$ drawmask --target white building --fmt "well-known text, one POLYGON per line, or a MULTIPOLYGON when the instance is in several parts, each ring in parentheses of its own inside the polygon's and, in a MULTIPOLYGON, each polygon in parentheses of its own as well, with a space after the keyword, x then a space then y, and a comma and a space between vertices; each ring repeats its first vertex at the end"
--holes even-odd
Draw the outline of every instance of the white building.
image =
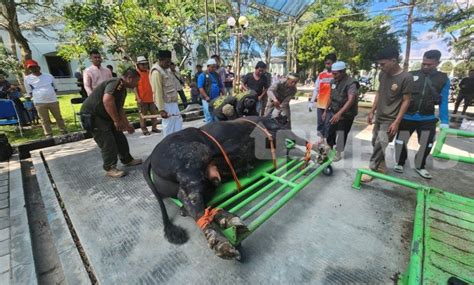
MULTIPOLYGON (((41 36, 32 31, 26 30, 22 31, 24 37, 28 40, 30 48, 32 52, 32 59, 38 62, 43 72, 52 74, 56 79, 56 83, 59 93, 67 93, 76 91, 80 91, 76 84, 76 79, 74 75, 80 64, 76 61, 68 62, 57 55, 58 43, 58 34, 55 30, 61 30, 63 25, 60 24, 55 27, 57 29, 44 29, 47 37, 41 36)), ((0 39, 6 48, 11 52, 11 42, 9 34, 7 31, 0 28, 0 39)), ((27 21, 33 15, 26 13, 22 13, 18 10, 18 19, 20 23, 27 21)), ((116 63, 110 60, 113 56, 109 55, 105 55, 109 60, 104 60, 103 65, 104 66, 111 64, 116 70, 116 63)), ((22 60, 18 43, 16 53, 22 62, 22 60)), ((84 63, 86 67, 90 65, 90 63, 87 59, 84 63)), ((16 80, 14 76, 10 75, 9 80, 14 81, 16 80)))

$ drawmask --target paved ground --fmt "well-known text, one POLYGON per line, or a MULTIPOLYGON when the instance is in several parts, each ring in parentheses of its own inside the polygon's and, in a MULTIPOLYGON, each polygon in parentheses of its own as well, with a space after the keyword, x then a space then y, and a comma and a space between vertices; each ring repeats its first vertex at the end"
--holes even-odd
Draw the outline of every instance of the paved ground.
MULTIPOLYGON (((218 259, 208 248, 204 237, 190 219, 181 217, 171 203, 167 203, 171 218, 190 233, 189 243, 179 246, 171 245, 163 238, 161 214, 156 200, 144 181, 139 168, 128 169, 129 175, 122 179, 104 178, 99 151, 93 141, 87 140, 42 150, 56 185, 93 269, 102 284, 154 284, 158 283, 181 284, 277 284, 300 283, 327 284, 390 284, 393 274, 405 270, 408 261, 412 222, 415 205, 415 192, 380 181, 376 181, 357 192, 350 187, 357 167, 366 167, 371 150, 370 142, 371 130, 364 122, 366 117, 362 113, 355 122, 344 160, 335 164, 333 177, 318 177, 292 201, 247 239, 243 243, 245 259, 243 263, 218 259)), ((404 178, 436 186, 472 197, 473 166, 434 161, 433 181, 424 181, 412 170, 407 170, 404 178)), ((292 106, 294 120, 293 125, 315 137, 316 112, 308 113, 306 102, 297 103, 292 106)), ((146 158, 157 143, 162 139, 162 135, 142 136, 135 134, 128 137, 133 155, 138 158, 146 158)), ((474 151, 474 141, 453 139, 448 141, 452 151, 474 151)), ((53 189, 45 189, 46 173, 37 151, 33 155, 42 193, 53 189)), ((184 126, 198 126, 203 122, 189 122, 184 126)), ((53 215, 54 207, 47 206, 49 215, 53 215)), ((388 165, 393 167, 393 159, 389 159, 388 165)), ((394 154, 391 146, 388 154, 394 154)), ((414 139, 410 146, 417 145, 414 139)))

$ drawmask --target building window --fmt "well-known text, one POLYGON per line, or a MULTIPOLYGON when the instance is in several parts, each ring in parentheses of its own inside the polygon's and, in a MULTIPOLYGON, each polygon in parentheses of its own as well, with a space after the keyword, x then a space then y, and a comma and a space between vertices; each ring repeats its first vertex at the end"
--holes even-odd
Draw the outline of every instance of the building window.
POLYGON ((68 78, 72 77, 70 63, 63 59, 63 58, 56 55, 45 55, 46 60, 50 73, 56 78, 68 78))

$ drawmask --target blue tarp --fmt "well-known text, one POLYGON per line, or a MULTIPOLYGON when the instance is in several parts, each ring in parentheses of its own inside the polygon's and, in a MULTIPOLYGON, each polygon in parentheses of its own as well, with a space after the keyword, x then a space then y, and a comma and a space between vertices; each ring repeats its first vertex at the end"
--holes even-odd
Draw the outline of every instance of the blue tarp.
POLYGON ((315 0, 251 0, 250 2, 267 8, 273 10, 277 12, 291 17, 296 18, 300 17, 306 10, 315 0))

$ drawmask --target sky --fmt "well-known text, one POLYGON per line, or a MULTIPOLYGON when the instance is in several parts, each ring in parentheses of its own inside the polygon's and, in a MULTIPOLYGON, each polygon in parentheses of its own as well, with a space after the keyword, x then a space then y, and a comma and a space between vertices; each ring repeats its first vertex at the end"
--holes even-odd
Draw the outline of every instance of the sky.
MULTIPOLYGON (((441 51, 443 59, 452 57, 452 55, 448 48, 448 44, 444 41, 445 35, 440 35, 436 32, 430 31, 434 26, 434 22, 420 23, 415 22, 413 25, 413 36, 414 36, 411 47, 410 58, 421 58, 424 52, 431 49, 437 49, 441 51)), ((403 24, 406 23, 406 17, 408 10, 408 8, 387 12, 385 9, 393 7, 398 5, 399 1, 395 0, 373 0, 369 6, 369 12, 371 16, 382 14, 389 14, 392 18, 390 23, 394 31, 397 30, 404 29, 403 24)), ((405 55, 406 41, 404 37, 401 37, 400 40, 402 55, 405 55)), ((273 55, 281 55, 285 53, 274 48, 273 55)), ((415 9, 415 17, 416 13, 417 9, 415 9)), ((464 0, 467 1, 474 1, 472 0, 464 0)))

